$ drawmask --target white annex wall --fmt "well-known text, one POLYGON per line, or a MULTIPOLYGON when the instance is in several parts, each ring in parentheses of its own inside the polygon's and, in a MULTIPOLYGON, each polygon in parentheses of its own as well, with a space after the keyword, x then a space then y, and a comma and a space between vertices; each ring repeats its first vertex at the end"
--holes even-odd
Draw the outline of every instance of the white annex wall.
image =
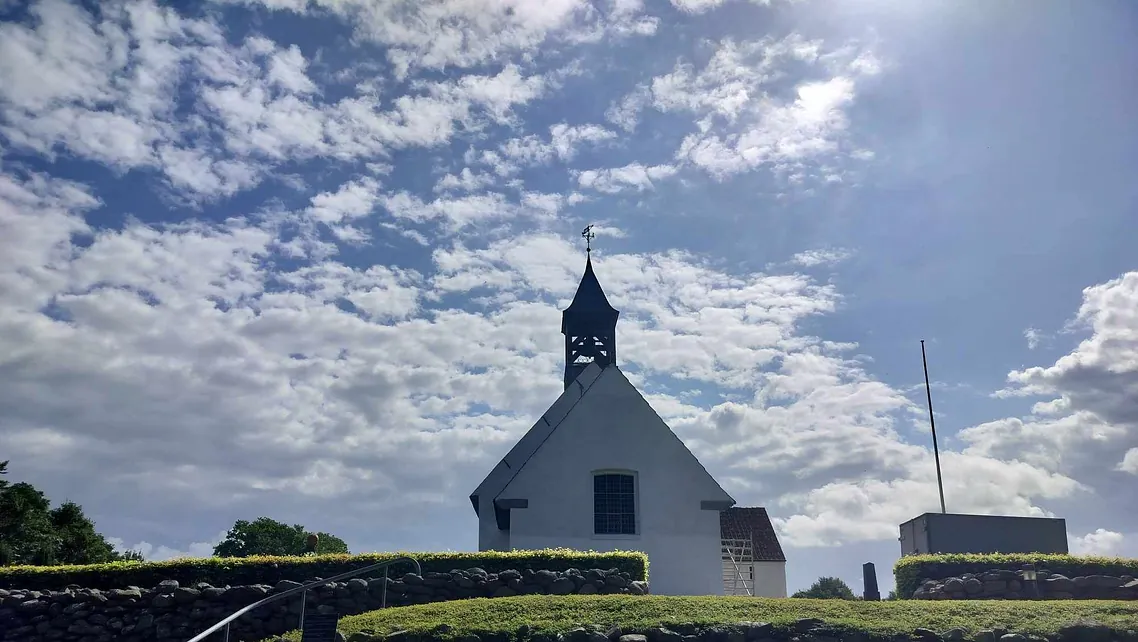
POLYGON ((732 501, 617 368, 607 368, 510 482, 498 499, 528 499, 528 508, 512 510, 509 544, 514 550, 559 547, 596 551, 639 550, 649 555, 651 592, 663 595, 714 595, 723 593, 719 511, 700 509, 703 501, 728 502, 732 501), (593 470, 631 470, 637 473, 638 536, 602 536, 593 534, 593 470))
POLYGON ((737 578, 735 569, 736 565, 725 559, 722 564, 725 590, 725 594, 746 595, 749 588, 751 595, 762 597, 787 597, 785 562, 762 561, 737 563, 739 568, 737 578))
POLYGON ((757 561, 754 564, 754 595, 761 597, 787 597, 787 591, 785 562, 757 561))

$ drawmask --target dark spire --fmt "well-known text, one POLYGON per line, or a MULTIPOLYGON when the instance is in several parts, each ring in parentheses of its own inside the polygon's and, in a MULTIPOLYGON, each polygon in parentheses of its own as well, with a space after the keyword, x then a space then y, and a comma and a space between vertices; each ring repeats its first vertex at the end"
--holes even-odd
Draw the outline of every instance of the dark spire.
POLYGON ((609 303, 592 267, 590 251, 585 270, 571 304, 563 311, 562 332, 565 336, 566 356, 564 385, 566 389, 590 363, 595 362, 602 367, 616 363, 616 343, 615 328, 619 314, 609 303))

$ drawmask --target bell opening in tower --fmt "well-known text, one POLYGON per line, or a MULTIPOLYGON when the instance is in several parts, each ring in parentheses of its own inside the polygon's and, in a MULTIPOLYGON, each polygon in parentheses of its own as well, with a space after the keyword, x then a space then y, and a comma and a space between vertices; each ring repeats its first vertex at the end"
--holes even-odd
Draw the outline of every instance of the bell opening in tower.
POLYGON ((570 385, 590 363, 596 363, 602 368, 616 363, 615 329, 619 312, 610 305, 594 273, 590 256, 587 260, 585 271, 572 302, 563 312, 562 331, 566 338, 565 371, 565 388, 570 385))

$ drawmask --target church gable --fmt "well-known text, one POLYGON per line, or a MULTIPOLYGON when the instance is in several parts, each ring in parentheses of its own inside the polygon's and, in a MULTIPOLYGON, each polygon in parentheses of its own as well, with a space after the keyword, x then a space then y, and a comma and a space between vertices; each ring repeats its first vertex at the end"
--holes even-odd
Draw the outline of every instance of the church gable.
POLYGON ((500 494, 550 435, 561 423, 602 373, 601 367, 591 363, 550 407, 492 470, 472 494, 470 498, 476 513, 480 513, 483 506, 498 498, 500 494))
POLYGON ((514 474, 495 498, 515 504, 528 499, 539 489, 543 492, 556 492, 556 488, 544 488, 553 480, 564 479, 579 483, 597 470, 631 470, 637 472, 643 483, 651 483, 654 489, 681 479, 685 493, 694 496, 700 507, 711 510, 722 510, 734 504, 734 500, 725 492, 680 439, 672 431, 616 366, 609 366, 600 371, 599 377, 584 389, 581 397, 514 474))
MULTIPOLYGON (((646 508, 653 518, 667 514, 669 501, 696 511, 725 509, 735 503, 652 408, 616 365, 616 325, 620 312, 611 306, 594 272, 589 248, 590 255, 574 297, 562 314, 561 331, 565 338, 565 391, 495 467, 469 498, 486 527, 495 521, 498 531, 511 531, 511 509, 530 508, 531 497, 553 502, 573 500, 579 513, 589 512, 607 518, 611 513, 596 508, 610 502, 623 507, 645 491, 646 508)), ((540 530, 567 516, 528 509, 520 519, 543 521, 540 530)), ((488 541, 498 536, 487 530, 487 545, 506 545, 488 541)), ((663 529, 674 531, 680 524, 665 524, 663 529)), ((587 240, 593 237, 588 226, 582 234, 587 240)), ((691 522, 692 515, 670 519, 691 522)))

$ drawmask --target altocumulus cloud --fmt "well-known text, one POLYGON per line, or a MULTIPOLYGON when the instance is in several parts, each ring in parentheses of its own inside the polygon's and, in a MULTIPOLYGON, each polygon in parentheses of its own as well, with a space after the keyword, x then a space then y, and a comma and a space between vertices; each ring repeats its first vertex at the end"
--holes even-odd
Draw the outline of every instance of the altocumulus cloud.
MULTIPOLYGON (((887 66, 863 42, 826 42, 793 33, 705 40, 703 52, 647 62, 635 77, 598 78, 592 63, 658 35, 671 21, 717 9, 722 2, 685 0, 658 10, 637 2, 218 2, 191 15, 151 2, 114 2, 91 7, 44 0, 0 25, 0 420, 0 448, 14 469, 58 499, 78 499, 120 546, 140 546, 154 558, 208 552, 223 526, 264 513, 339 533, 355 549, 472 547, 474 524, 464 497, 486 470, 560 391, 559 311, 572 295, 584 256, 565 231, 596 220, 605 242, 595 266, 621 317, 621 363, 660 413, 743 505, 767 505, 790 548, 893 539, 897 524, 936 504, 930 451, 919 436, 921 406, 875 375, 856 344, 818 337, 816 320, 840 313, 844 295, 835 284, 790 269, 740 270, 640 233, 650 222, 634 211, 664 191, 754 176, 792 193, 854 175, 875 157, 857 137, 850 106, 887 66), (338 37, 314 43, 277 20, 285 17, 338 31, 338 37), (604 95, 584 105, 570 101, 592 82, 604 95), (249 22, 247 13, 264 18, 265 28, 231 27, 249 22), (647 130, 651 118, 684 126, 647 130)), ((973 426, 944 455, 957 511, 1048 515, 1050 503, 1121 491, 1138 473, 1138 273, 1087 289, 1077 319, 1090 337, 1052 365, 1013 371, 1005 395, 1046 395, 1030 415, 973 426)), ((823 269, 849 258, 851 250, 802 247, 786 266, 823 269)), ((1119 550, 1123 534, 1092 528, 1077 540, 1085 550, 1119 550)))

